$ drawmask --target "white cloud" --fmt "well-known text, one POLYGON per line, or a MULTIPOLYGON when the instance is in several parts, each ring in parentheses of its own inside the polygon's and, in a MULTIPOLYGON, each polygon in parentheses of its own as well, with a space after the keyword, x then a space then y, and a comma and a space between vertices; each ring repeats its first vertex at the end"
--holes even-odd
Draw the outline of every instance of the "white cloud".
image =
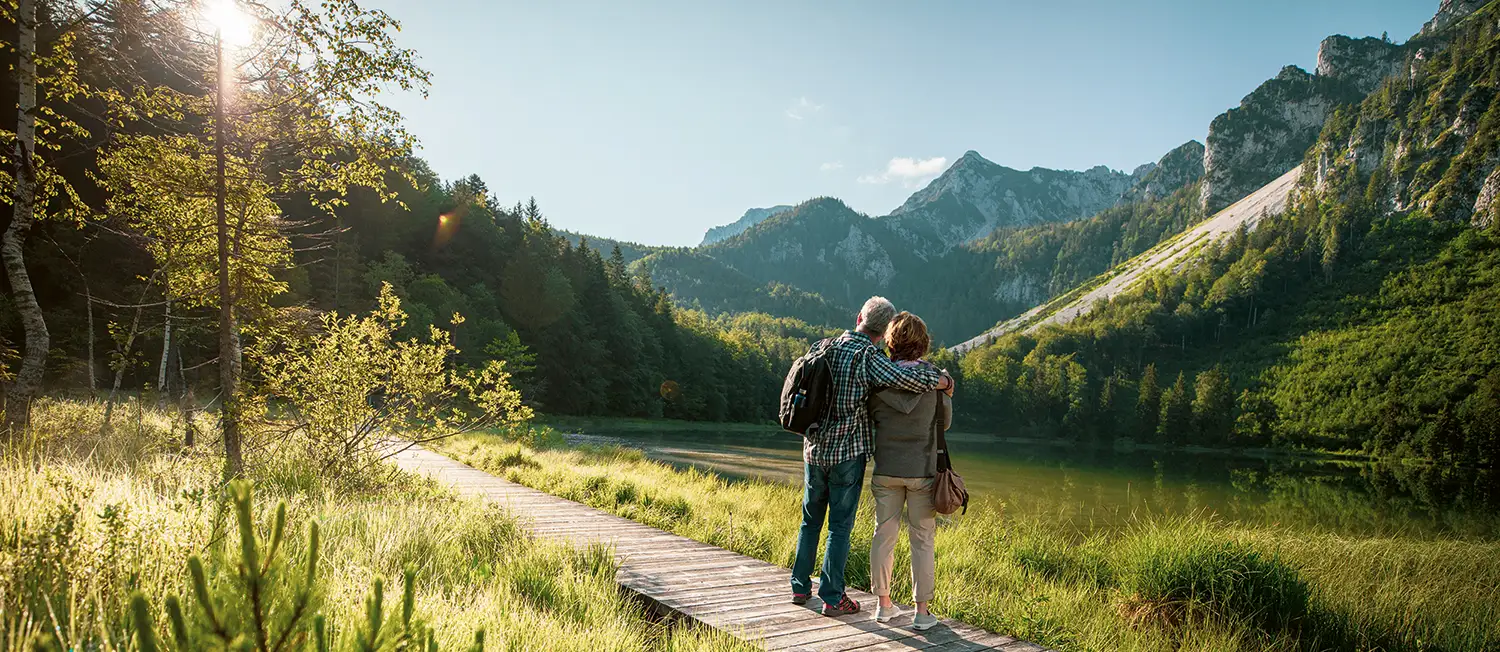
POLYGON ((825 162, 820 165, 819 170, 825 172, 835 171, 844 168, 842 161, 835 161, 833 162, 825 162))
POLYGON ((917 186, 941 174, 947 165, 947 157, 936 157, 924 159, 906 157, 891 158, 884 173, 863 175, 858 178, 858 182, 868 184, 884 184, 894 182, 899 182, 908 187, 917 186))
POLYGON ((785 111, 785 115, 791 119, 800 121, 816 113, 821 112, 824 106, 811 101, 804 96, 793 102, 791 106, 785 111))

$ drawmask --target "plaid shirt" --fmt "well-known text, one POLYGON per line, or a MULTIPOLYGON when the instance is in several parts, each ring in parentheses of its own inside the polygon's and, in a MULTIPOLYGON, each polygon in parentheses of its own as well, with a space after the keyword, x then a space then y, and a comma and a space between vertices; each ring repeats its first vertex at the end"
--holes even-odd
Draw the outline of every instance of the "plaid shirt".
POLYGON ((915 392, 925 392, 936 388, 940 382, 939 372, 930 365, 903 367, 890 360, 864 333, 847 331, 831 341, 832 350, 829 360, 833 377, 834 391, 830 414, 816 442, 807 439, 804 444, 804 461, 809 464, 829 466, 862 456, 867 457, 873 453, 874 424, 867 408, 867 399, 873 389, 895 387, 915 392))

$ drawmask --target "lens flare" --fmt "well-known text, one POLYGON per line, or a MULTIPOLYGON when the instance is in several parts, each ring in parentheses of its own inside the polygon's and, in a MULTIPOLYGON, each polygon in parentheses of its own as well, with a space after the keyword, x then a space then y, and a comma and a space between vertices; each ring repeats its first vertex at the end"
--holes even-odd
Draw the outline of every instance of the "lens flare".
POLYGON ((681 387, 676 381, 668 379, 663 382, 659 389, 660 395, 669 401, 676 401, 681 395, 681 387))
POLYGON ((461 208, 439 215, 438 222, 432 245, 434 249, 443 247, 451 240, 458 230, 461 224, 463 209, 461 208))
POLYGON ((208 0, 203 7, 204 18, 215 27, 223 44, 232 47, 242 47, 250 44, 253 40, 253 20, 240 10, 235 0, 208 0))

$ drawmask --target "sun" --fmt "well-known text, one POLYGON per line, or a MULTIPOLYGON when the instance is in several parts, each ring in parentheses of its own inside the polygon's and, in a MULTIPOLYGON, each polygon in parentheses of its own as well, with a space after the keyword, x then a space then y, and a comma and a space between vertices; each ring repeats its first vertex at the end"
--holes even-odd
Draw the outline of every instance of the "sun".
POLYGON ((216 29, 223 44, 227 46, 240 47, 250 44, 253 39, 253 20, 240 10, 235 0, 207 0, 203 6, 203 15, 216 29))

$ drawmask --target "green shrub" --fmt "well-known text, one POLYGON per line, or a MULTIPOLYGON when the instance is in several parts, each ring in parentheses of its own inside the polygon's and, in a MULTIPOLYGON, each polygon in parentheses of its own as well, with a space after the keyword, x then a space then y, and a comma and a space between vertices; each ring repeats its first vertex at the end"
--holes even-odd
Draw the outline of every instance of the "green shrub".
POLYGON ((1264 627, 1287 628, 1298 626, 1309 614, 1310 589, 1298 570, 1276 555, 1264 552, 1246 543, 1226 539, 1204 527, 1164 526, 1150 526, 1121 540, 1115 547, 1119 587, 1124 593, 1126 614, 1135 619, 1163 619, 1170 624, 1199 615, 1249 623, 1264 627))

